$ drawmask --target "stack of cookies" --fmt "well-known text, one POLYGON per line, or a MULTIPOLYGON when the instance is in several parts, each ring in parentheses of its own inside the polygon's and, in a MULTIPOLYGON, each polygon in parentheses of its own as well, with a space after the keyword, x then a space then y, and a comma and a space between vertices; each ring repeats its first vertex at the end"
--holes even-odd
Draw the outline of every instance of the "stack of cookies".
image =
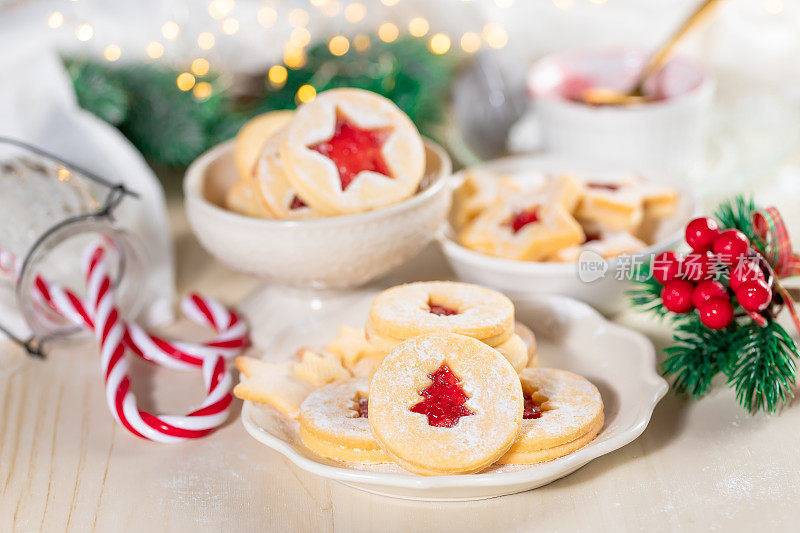
POLYGON ((603 404, 597 389, 584 378, 561 370, 536 368, 535 341, 528 329, 515 324, 513 304, 504 295, 475 285, 452 282, 420 282, 390 288, 374 298, 364 330, 345 326, 323 350, 301 349, 296 360, 270 364, 243 356, 236 361, 244 379, 234 391, 238 397, 273 407, 299 422, 299 438, 308 449, 321 457, 352 463, 395 463, 409 471, 425 475, 462 474, 480 471, 492 464, 532 464, 562 456, 583 446, 593 439, 603 426, 603 404))
POLYGON ((271 112, 255 118, 242 127, 235 141, 234 158, 241 179, 228 192, 226 200, 228 209, 248 216, 281 219, 301 219, 357 213, 395 204, 410 197, 417 191, 425 169, 425 152, 421 136, 409 118, 390 101, 374 93, 358 89, 333 89, 322 93, 296 110, 271 112))
POLYGON ((603 181, 582 179, 572 174, 546 176, 538 174, 499 175, 472 171, 466 173, 463 185, 455 192, 452 222, 461 244, 478 252, 501 258, 525 261, 575 262, 582 251, 591 250, 606 258, 642 250, 648 245, 659 222, 676 212, 679 196, 676 190, 646 182, 638 176, 623 176, 603 181))

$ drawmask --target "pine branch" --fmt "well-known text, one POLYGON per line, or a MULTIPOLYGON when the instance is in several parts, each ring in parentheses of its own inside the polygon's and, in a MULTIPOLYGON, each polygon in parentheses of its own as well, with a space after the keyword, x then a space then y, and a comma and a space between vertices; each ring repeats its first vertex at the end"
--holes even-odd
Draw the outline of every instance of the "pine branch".
POLYGON ((671 314, 662 304, 661 295, 662 285, 653 277, 649 263, 645 263, 640 265, 633 278, 635 283, 634 288, 630 289, 626 293, 630 299, 631 305, 638 308, 642 311, 651 313, 660 319, 671 319, 675 320, 681 318, 677 315, 671 314))
POLYGON ((712 330, 703 325, 696 314, 686 315, 686 320, 676 326, 674 335, 675 345, 664 349, 667 356, 662 365, 663 375, 675 375, 673 386, 678 393, 687 395, 695 399, 702 397, 710 390, 713 378, 721 372, 727 374, 733 355, 730 349, 740 335, 736 327, 723 330, 712 330))
POLYGON ((798 349, 797 345, 781 325, 771 320, 765 327, 752 323, 740 326, 743 336, 732 348, 735 357, 729 376, 728 382, 736 391, 737 401, 751 414, 761 410, 774 413, 781 404, 785 404, 793 395, 791 388, 795 381, 796 369, 795 355, 798 349))
POLYGON ((724 228, 740 230, 745 234, 753 245, 758 247, 763 254, 764 250, 753 225, 752 220, 752 214, 759 209, 752 197, 746 197, 742 195, 738 195, 733 198, 725 201, 718 206, 715 212, 715 216, 724 228))
MULTIPOLYGON (((301 68, 289 71, 287 80, 280 88, 274 88, 262 77, 253 77, 257 88, 246 98, 232 96, 228 90, 215 85, 211 98, 197 100, 191 91, 179 91, 175 82, 180 71, 160 64, 139 64, 124 66, 73 58, 64 59, 81 106, 119 128, 148 159, 155 163, 184 167, 210 147, 232 137, 248 118, 270 110, 294 108, 297 90, 304 84, 312 84, 317 92, 336 87, 358 87, 381 94, 392 100, 412 119, 423 134, 433 136, 447 108, 447 97, 454 73, 461 59, 457 54, 436 55, 427 50, 425 40, 408 37, 386 44, 375 37, 368 51, 351 50, 341 57, 333 56, 324 42, 308 49, 307 63, 301 68)), ((197 80, 217 85, 216 74, 211 73, 197 80)))
POLYGON ((627 293, 633 306, 638 307, 645 312, 650 312, 661 318, 668 317, 668 311, 662 305, 660 293, 662 287, 656 280, 651 280, 639 282, 634 289, 629 290, 627 293))
POLYGON ((72 59, 64 59, 66 69, 73 81, 74 88, 79 105, 110 124, 117 126, 122 123, 128 114, 130 104, 128 94, 122 81, 111 72, 98 63, 72 59))

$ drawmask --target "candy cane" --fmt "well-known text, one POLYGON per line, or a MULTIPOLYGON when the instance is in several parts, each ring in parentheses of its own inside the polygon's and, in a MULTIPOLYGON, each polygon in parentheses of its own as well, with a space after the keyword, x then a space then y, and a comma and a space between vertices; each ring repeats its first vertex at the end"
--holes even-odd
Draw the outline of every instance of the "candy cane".
POLYGON ((147 333, 137 325, 123 322, 114 301, 113 289, 104 259, 103 247, 90 249, 84 260, 88 296, 83 300, 67 289, 38 276, 34 283, 34 292, 38 299, 75 324, 93 331, 100 346, 102 367, 105 383, 107 404, 114 417, 134 435, 158 442, 171 443, 204 436, 212 431, 226 420, 232 399, 231 390, 232 380, 226 369, 226 359, 237 355, 248 345, 247 328, 237 314, 227 309, 215 300, 192 294, 186 297, 182 303, 183 312, 192 320, 215 329, 219 335, 214 340, 200 345, 183 342, 170 342, 147 333), (184 416, 154 415, 138 408, 136 398, 130 387, 128 348, 141 357, 162 366, 178 369, 201 367, 207 396, 199 408, 184 416))

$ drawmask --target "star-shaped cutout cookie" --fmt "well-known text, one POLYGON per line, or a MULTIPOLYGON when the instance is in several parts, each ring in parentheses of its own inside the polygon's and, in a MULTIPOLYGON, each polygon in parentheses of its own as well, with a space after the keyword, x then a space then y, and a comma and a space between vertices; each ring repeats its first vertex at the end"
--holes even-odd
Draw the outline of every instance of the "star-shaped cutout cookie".
POLYGON ((337 336, 326 345, 325 349, 330 352, 339 356, 346 367, 352 370, 355 364, 365 358, 376 358, 382 355, 380 351, 374 348, 367 340, 363 328, 356 328, 344 325, 340 328, 337 336))
POLYGON ((308 382, 298 378, 293 373, 294 361, 286 361, 279 363, 271 363, 248 357, 237 357, 236 365, 244 378, 234 389, 234 394, 241 399, 271 405, 283 413, 293 418, 298 416, 300 406, 305 399, 315 388, 308 382))
POLYGON ((348 379, 352 376, 349 371, 343 367, 340 360, 336 355, 330 354, 319 353, 312 349, 304 348, 297 353, 301 361, 293 366, 293 371, 294 375, 316 387, 320 387, 332 382, 340 380, 348 379))
POLYGON ((361 172, 370 171, 383 175, 389 178, 393 177, 384 158, 382 150, 384 144, 393 131, 391 127, 368 129, 361 128, 352 121, 337 107, 336 114, 336 123, 332 137, 325 141, 309 146, 309 148, 331 159, 338 170, 342 191, 346 190, 361 172))

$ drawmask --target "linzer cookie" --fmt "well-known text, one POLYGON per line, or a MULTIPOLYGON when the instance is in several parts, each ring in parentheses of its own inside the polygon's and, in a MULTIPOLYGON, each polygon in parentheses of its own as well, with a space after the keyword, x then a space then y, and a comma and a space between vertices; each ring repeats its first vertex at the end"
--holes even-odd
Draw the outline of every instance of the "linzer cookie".
POLYGON ((465 246, 489 255, 507 259, 534 261, 543 260, 560 250, 583 242, 585 237, 581 226, 560 203, 545 204, 540 199, 519 207, 505 204, 499 204, 483 213, 462 231, 459 237, 465 246))
POLYGON ((514 441, 523 416, 523 397, 519 377, 509 363, 495 350, 473 338, 454 333, 420 335, 399 344, 381 363, 370 384, 369 421, 373 434, 385 451, 403 468, 424 475, 462 474, 479 471, 494 462, 507 451, 514 441))
POLYGON ((637 181, 632 178, 622 181, 587 181, 586 190, 576 213, 577 218, 583 223, 594 224, 609 230, 635 231, 642 221, 644 212, 643 205, 644 200, 642 190, 637 181))
POLYGON ((305 203, 299 196, 297 192, 288 182, 282 160, 280 156, 280 146, 286 135, 286 130, 282 130, 266 141, 256 165, 253 183, 259 194, 257 195, 265 204, 267 208, 276 218, 285 219, 296 219, 315 218, 321 216, 316 211, 305 203))
POLYGON ((419 188, 425 168, 425 151, 422 139, 412 122, 398 107, 382 96, 359 89, 334 89, 318 95, 316 99, 303 105, 296 111, 277 111, 258 116, 245 124, 235 139, 234 160, 241 178, 226 194, 226 205, 229 210, 252 217, 294 220, 357 213, 391 205, 411 197, 419 188))
POLYGON ((371 305, 366 330, 367 340, 379 349, 387 352, 400 342, 418 335, 435 332, 451 332, 469 336, 479 340, 490 346, 497 346, 507 341, 514 333, 514 307, 511 301, 501 293, 472 284, 442 281, 412 283, 398 286, 385 290, 377 296, 371 305))
POLYGON ((454 223, 457 228, 462 228, 483 212, 496 204, 501 203, 507 198, 526 197, 539 194, 545 182, 544 176, 540 174, 508 175, 501 175, 496 177, 479 172, 467 171, 463 183, 454 193, 454 223))
POLYGON ((674 189, 668 187, 652 183, 643 183, 641 186, 643 199, 644 215, 646 217, 658 219, 664 218, 673 214, 677 209, 679 201, 679 193, 674 189))
POLYGON ((292 111, 281 110, 269 112, 259 115, 245 123, 236 135, 234 143, 234 161, 242 181, 248 183, 253 173, 255 166, 265 142, 289 123, 293 115, 292 111))
POLYGON ((596 234, 587 233, 585 243, 560 250, 551 257, 550 260, 561 262, 577 262, 581 253, 587 250, 592 251, 604 258, 611 258, 623 254, 629 254, 643 251, 647 246, 643 241, 627 232, 623 231, 612 231, 596 234))
POLYGON ((425 152, 421 137, 410 119, 388 99, 370 92, 356 89, 334 89, 319 94, 317 98, 299 108, 287 129, 287 134, 281 145, 281 155, 289 182, 306 204, 326 215, 335 215, 361 212, 396 203, 413 195, 420 183, 425 168, 425 152))
POLYGON ((532 178, 527 171, 515 174, 467 171, 462 186, 455 192, 451 221, 460 243, 467 248, 494 257, 523 261, 575 262, 584 250, 591 250, 606 258, 638 252, 654 240, 663 219, 675 213, 680 199, 677 190, 645 181, 637 176, 584 179, 574 174, 557 174, 541 179, 532 178))
POLYGON ((369 408, 369 381, 361 378, 353 378, 327 385, 310 393, 301 406, 299 415, 300 425, 299 433, 303 444, 317 455, 339 461, 366 463, 390 462, 389 458, 372 435, 368 422, 369 408))
POLYGON ((505 455, 499 459, 498 463, 528 464, 551 460, 576 450, 590 442, 602 428, 604 420, 602 399, 596 387, 586 379, 570 372, 554 369, 525 369, 520 375, 524 399, 524 413, 517 440, 505 455))

